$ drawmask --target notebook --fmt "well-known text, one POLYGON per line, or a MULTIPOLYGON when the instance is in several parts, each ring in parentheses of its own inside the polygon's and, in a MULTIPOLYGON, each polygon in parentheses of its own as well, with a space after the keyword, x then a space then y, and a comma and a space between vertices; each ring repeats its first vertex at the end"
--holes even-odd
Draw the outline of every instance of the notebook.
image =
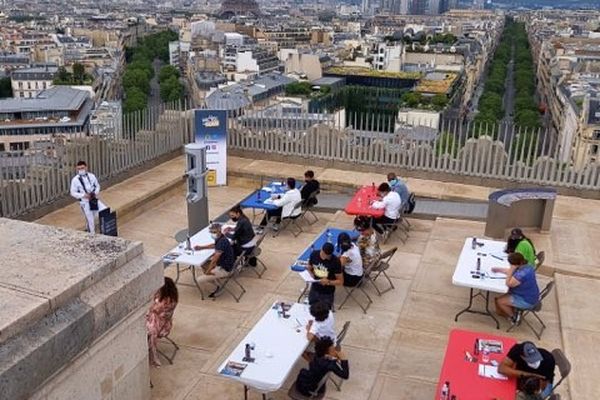
POLYGON ((493 379, 503 380, 507 380, 508 378, 498 372, 498 367, 496 366, 489 365, 483 364, 479 364, 479 376, 480 376, 493 379))
POLYGON ((233 361, 228 361, 224 368, 220 371, 221 374, 231 376, 239 377, 247 366, 247 364, 233 361))

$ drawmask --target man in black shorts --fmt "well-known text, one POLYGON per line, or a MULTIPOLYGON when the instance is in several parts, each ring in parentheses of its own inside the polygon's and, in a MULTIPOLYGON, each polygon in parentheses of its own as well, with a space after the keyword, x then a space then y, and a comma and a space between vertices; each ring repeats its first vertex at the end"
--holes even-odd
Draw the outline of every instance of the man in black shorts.
POLYGON ((339 258, 334 255, 334 245, 328 242, 323 245, 322 249, 313 251, 309 259, 308 270, 318 282, 312 282, 309 294, 309 305, 321 301, 327 304, 332 309, 334 301, 335 286, 343 286, 343 273, 339 258))

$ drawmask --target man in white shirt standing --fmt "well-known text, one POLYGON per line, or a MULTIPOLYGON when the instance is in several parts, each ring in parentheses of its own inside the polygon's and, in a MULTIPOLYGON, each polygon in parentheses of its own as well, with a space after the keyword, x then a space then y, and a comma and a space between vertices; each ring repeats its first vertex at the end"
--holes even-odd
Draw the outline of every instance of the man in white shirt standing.
POLYGON ((85 161, 78 161, 76 167, 77 173, 72 179, 70 189, 71 196, 78 200, 86 222, 86 228, 88 232, 95 233, 95 213, 107 207, 97 199, 97 197, 100 191, 100 186, 95 175, 87 171, 87 165, 85 161))
POLYGON ((281 219, 298 217, 301 213, 301 207, 296 208, 297 205, 302 202, 301 192, 296 187, 296 180, 293 178, 287 178, 287 191, 281 196, 277 196, 272 200, 272 204, 278 208, 274 210, 268 210, 265 216, 259 225, 264 227, 272 217, 276 217, 276 221, 273 230, 278 230, 281 219))
POLYGON ((373 202, 372 207, 376 209, 384 209, 384 216, 373 219, 374 225, 374 229, 381 234, 383 233, 383 229, 380 225, 390 224, 396 221, 400 216, 400 212, 402 204, 402 200, 397 192, 392 191, 388 183, 381 183, 378 188, 378 193, 382 200, 373 202))

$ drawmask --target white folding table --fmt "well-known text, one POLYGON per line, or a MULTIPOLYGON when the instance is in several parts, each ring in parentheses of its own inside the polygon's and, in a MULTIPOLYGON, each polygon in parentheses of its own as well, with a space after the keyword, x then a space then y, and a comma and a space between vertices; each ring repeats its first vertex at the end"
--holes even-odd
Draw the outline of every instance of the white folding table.
POLYGON ((192 273, 193 282, 200 292, 202 299, 204 299, 204 294, 197 280, 196 273, 196 267, 201 268, 210 258, 214 253, 214 249, 198 250, 193 250, 194 246, 199 245, 215 244, 209 232, 208 226, 192 236, 190 239, 192 250, 185 250, 185 244, 180 244, 167 253, 163 258, 164 265, 167 266, 175 262, 177 269, 177 274, 175 282, 178 283, 180 275, 180 265, 190 266, 192 273), (176 258, 169 257, 169 255, 174 255, 179 254, 176 258))
POLYGON ((475 249, 472 248, 473 237, 466 239, 462 250, 452 279, 452 283, 457 286, 470 288, 470 292, 469 303, 467 307, 456 314, 455 321, 457 321, 459 316, 466 312, 490 316, 496 323, 497 330, 500 327, 499 322, 489 309, 489 304, 490 292, 499 293, 503 294, 508 292, 508 288, 505 282, 506 275, 492 272, 492 267, 509 267, 507 259, 507 255, 504 251, 506 244, 505 242, 477 238, 477 244, 475 249), (485 300, 485 311, 473 309, 473 298, 480 297, 485 300), (477 272, 477 260, 480 259, 480 270, 477 272))
POLYGON ((288 377, 298 359, 302 356, 308 345, 305 328, 309 319, 312 319, 309 312, 308 306, 304 304, 294 303, 288 313, 290 318, 284 318, 279 315, 278 310, 271 307, 262 317, 220 366, 217 372, 220 374, 229 361, 247 364, 240 376, 221 375, 244 384, 244 398, 248 399, 248 391, 250 387, 262 393, 262 397, 266 400, 268 394, 280 389, 288 377), (253 362, 244 362, 246 344, 253 344, 252 357, 256 360, 253 362))

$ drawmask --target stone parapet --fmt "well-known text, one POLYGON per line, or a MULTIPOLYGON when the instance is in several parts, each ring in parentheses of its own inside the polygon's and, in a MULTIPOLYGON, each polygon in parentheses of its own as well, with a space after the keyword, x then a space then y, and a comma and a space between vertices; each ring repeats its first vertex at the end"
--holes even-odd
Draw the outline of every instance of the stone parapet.
MULTIPOLYGON (((94 363, 95 346, 104 340, 104 345, 110 353, 110 343, 106 343, 106 336, 123 324, 135 325, 132 329, 140 334, 128 338, 130 347, 138 347, 137 357, 128 361, 141 366, 147 363, 146 351, 138 351, 146 346, 142 314, 153 294, 163 283, 162 264, 143 255, 143 244, 122 239, 84 233, 0 218, 0 270, 0 391, 2 399, 25 399, 43 391, 47 385, 53 386, 54 398, 81 399, 68 393, 62 394, 53 377, 58 375, 71 376, 74 361, 94 363)), ((140 370, 130 376, 147 381, 147 366, 144 373, 140 370)), ((91 395, 85 399, 104 398, 103 390, 99 390, 100 395, 91 395)), ((111 384, 116 392, 120 379, 111 379, 111 384)), ((121 379, 133 371, 129 368, 120 372, 121 379)), ((117 353, 114 357, 130 358, 128 353, 117 353)), ((115 391, 111 398, 130 398, 117 396, 115 391)), ((98 370, 98 374, 109 372, 98 370)))

